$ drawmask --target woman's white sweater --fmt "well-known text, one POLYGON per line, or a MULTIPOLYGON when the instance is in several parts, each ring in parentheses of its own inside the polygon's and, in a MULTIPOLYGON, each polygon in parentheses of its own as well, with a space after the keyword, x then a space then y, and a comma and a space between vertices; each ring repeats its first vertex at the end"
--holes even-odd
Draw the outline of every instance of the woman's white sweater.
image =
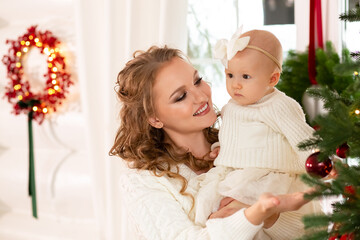
POLYGON ((222 110, 222 124, 220 128, 219 138, 220 144, 220 152, 215 161, 216 166, 224 166, 236 168, 262 168, 274 170, 278 172, 294 173, 297 174, 305 172, 305 162, 311 151, 299 151, 297 145, 302 141, 311 137, 314 130, 306 123, 304 113, 300 105, 293 99, 287 96, 282 92, 274 88, 273 92, 267 95, 255 104, 246 106, 242 106, 231 100, 226 104, 222 110))
MULTIPOLYGON (((221 219, 211 219, 207 221, 205 227, 194 224, 194 214, 190 212, 192 205, 192 201, 190 197, 181 195, 179 192, 181 185, 179 180, 169 178, 165 176, 161 177, 157 177, 148 171, 144 170, 130 170, 120 176, 120 184, 121 192, 130 216, 138 231, 142 238, 153 240, 192 239, 240 239, 244 240, 259 239, 291 239, 299 234, 295 232, 297 227, 290 224, 288 220, 298 216, 294 216, 294 213, 287 213, 281 214, 277 222, 270 228, 263 231, 262 225, 253 225, 246 219, 243 209, 228 217, 221 219)), ((184 164, 180 168, 180 174, 190 181, 196 179, 197 175, 184 164)), ((188 186, 187 192, 193 194, 197 191, 188 186)))

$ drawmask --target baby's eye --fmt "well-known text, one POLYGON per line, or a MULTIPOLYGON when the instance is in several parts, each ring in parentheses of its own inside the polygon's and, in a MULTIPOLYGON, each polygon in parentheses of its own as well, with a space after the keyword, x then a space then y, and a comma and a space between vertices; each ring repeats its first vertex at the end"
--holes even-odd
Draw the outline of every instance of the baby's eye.
POLYGON ((233 78, 233 74, 229 73, 226 75, 230 78, 233 78))
POLYGON ((250 79, 251 77, 251 76, 247 74, 243 74, 242 77, 245 79, 250 79))

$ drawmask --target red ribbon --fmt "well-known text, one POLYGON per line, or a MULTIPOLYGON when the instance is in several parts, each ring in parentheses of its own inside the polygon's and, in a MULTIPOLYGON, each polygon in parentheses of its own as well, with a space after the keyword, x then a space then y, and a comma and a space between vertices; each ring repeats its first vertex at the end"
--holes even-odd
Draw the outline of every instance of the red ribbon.
POLYGON ((316 76, 316 68, 315 51, 316 47, 324 48, 323 44, 322 23, 321 4, 321 0, 310 0, 310 23, 309 30, 310 28, 309 37, 309 45, 308 64, 308 68, 309 78, 312 85, 317 85, 316 76), (317 41, 317 45, 315 45, 315 36, 317 41), (316 29, 316 37, 315 34, 315 27, 316 29), (316 24, 315 26, 315 22, 316 20, 316 24))

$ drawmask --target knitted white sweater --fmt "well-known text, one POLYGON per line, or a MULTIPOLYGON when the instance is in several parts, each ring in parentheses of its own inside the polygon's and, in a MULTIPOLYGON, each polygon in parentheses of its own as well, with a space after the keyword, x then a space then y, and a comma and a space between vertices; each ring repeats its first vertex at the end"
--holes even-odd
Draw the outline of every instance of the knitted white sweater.
POLYGON ((241 106, 231 99, 222 109, 222 124, 220 128, 219 139, 221 148, 218 156, 215 161, 216 166, 220 165, 229 167, 240 168, 248 168, 250 167, 271 169, 280 172, 295 173, 299 174, 305 172, 305 164, 306 158, 312 153, 309 151, 299 151, 296 145, 300 142, 311 137, 314 130, 306 123, 304 113, 300 105, 293 99, 287 96, 282 92, 274 88, 273 92, 267 95, 255 104, 246 106, 241 106))
MULTIPOLYGON (((289 213, 281 214, 280 217, 272 227, 266 230, 266 235, 262 228, 262 224, 257 226, 250 223, 246 218, 243 209, 226 218, 207 220, 205 228, 194 223, 194 214, 188 215, 192 205, 192 201, 189 197, 181 195, 179 191, 181 187, 180 181, 163 176, 159 177, 154 176, 148 171, 129 170, 128 172, 120 177, 120 186, 123 198, 130 214, 129 220, 132 219, 143 239, 157 240, 190 239, 240 239, 244 240, 257 239, 271 239, 269 235, 273 237, 272 239, 292 239, 285 236, 294 236, 296 229, 293 224, 289 224, 289 220, 294 218, 294 213, 289 213)), ((180 174, 190 181, 198 176, 195 173, 183 164, 180 168, 180 174)), ((194 194, 194 190, 187 188, 187 192, 194 194)))

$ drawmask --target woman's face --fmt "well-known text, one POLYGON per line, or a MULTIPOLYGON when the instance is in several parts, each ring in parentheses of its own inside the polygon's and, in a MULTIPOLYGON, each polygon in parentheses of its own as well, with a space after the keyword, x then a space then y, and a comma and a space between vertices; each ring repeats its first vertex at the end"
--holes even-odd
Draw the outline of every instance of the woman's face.
POLYGON ((210 87, 199 75, 197 71, 188 63, 180 58, 175 57, 169 62, 164 65, 159 71, 156 77, 153 87, 153 99, 155 111, 155 119, 160 122, 163 127, 164 131, 170 135, 177 134, 189 134, 198 132, 210 126, 215 122, 217 117, 213 107, 211 96, 211 91, 210 87))

